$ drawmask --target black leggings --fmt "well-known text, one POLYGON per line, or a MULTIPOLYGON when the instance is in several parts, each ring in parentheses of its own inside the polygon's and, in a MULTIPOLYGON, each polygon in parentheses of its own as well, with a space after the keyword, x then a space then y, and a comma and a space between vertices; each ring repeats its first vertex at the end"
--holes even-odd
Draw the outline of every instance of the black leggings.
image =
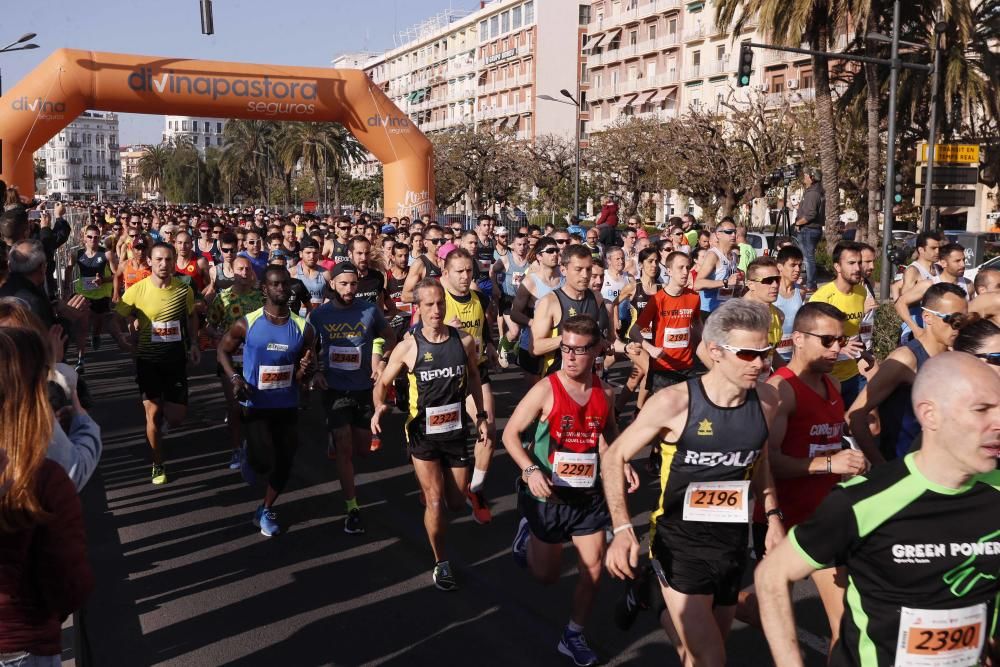
POLYGON ((269 474, 269 485, 277 492, 281 494, 288 482, 295 453, 298 445, 297 430, 298 408, 266 409, 244 408, 242 422, 247 441, 247 455, 249 466, 260 475, 269 474))

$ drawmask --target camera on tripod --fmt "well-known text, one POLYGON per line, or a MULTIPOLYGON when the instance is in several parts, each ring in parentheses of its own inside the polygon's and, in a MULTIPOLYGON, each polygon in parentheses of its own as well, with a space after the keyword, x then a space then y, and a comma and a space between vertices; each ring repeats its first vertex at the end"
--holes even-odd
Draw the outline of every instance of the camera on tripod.
POLYGON ((801 170, 801 163, 792 163, 781 166, 770 173, 770 182, 773 188, 782 185, 787 188, 793 181, 797 179, 801 170))

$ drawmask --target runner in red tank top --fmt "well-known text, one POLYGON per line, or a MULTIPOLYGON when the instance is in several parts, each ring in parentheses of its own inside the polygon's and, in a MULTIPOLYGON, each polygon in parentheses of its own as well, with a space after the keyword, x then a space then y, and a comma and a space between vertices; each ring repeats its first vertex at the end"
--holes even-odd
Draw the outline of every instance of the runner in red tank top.
MULTIPOLYGON (((834 486, 845 476, 863 474, 869 465, 861 451, 842 446, 845 410, 837 382, 828 375, 847 340, 844 336, 845 315, 837 308, 821 302, 811 302, 802 306, 796 314, 792 334, 793 357, 786 367, 778 369, 768 381, 779 391, 779 410, 785 414, 787 427, 784 433, 772 433, 768 451, 776 492, 784 512, 783 523, 789 528, 808 519, 834 486)), ((844 599, 843 576, 836 567, 814 571, 812 576, 827 614, 831 630, 831 647, 838 641, 844 599)), ((756 597, 749 593, 741 593, 736 618, 759 625, 756 597)), ((758 559, 762 558, 766 520, 762 507, 755 508, 753 523, 754 548, 758 559)))
MULTIPOLYGON (((618 435, 612 408, 614 393, 592 370, 602 336, 595 320, 585 314, 567 318, 560 326, 561 369, 533 386, 511 415, 503 434, 504 446, 521 472, 518 493, 518 506, 523 516, 512 549, 515 560, 543 583, 552 584, 560 579, 563 543, 571 539, 577 550, 579 576, 570 620, 558 644, 558 652, 573 658, 576 665, 594 665, 599 660, 588 646, 582 631, 597 591, 605 548, 605 530, 611 523, 600 479, 600 455, 618 435), (521 444, 521 432, 534 430, 533 446, 526 449, 521 444)), ((626 468, 632 491, 638 488, 638 479, 630 468, 626 468)))

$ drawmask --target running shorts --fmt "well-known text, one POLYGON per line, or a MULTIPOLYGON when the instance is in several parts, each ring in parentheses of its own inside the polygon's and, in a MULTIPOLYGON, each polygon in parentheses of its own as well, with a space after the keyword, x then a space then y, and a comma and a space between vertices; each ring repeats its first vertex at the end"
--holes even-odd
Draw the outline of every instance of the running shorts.
POLYGON ((671 588, 686 595, 710 595, 714 597, 714 606, 731 606, 736 604, 744 575, 748 562, 747 553, 735 554, 728 558, 705 560, 697 558, 695 554, 681 554, 672 552, 663 542, 660 534, 654 534, 651 549, 651 557, 658 561, 671 588))
POLYGON ((374 415, 374 407, 372 390, 345 390, 327 389, 324 393, 324 403, 326 407, 327 428, 331 431, 348 426, 361 429, 370 429, 371 420, 374 415))
POLYGON ((186 363, 158 363, 143 359, 136 359, 136 377, 140 392, 145 400, 159 400, 180 405, 188 405, 188 379, 186 375, 186 363))
POLYGON ((449 468, 466 468, 472 466, 473 460, 467 438, 463 429, 461 436, 453 440, 438 441, 427 440, 414 431, 408 432, 408 450, 411 457, 425 461, 439 461, 449 468))
POLYGON ((544 543, 553 544, 561 544, 576 536, 584 536, 602 532, 612 524, 603 494, 595 494, 588 504, 571 504, 552 502, 541 502, 530 495, 526 486, 519 480, 518 507, 521 514, 527 521, 532 534, 544 543))

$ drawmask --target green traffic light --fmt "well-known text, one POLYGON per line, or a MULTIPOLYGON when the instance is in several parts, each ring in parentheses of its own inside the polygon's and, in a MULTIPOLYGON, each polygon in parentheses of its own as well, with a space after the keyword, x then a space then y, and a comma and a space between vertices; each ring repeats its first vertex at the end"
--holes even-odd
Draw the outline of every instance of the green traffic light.
POLYGON ((896 194, 894 197, 895 202, 897 203, 901 203, 904 197, 900 194, 896 194))
POLYGON ((740 80, 742 85, 744 86, 749 85, 749 76, 741 76, 740 80))

